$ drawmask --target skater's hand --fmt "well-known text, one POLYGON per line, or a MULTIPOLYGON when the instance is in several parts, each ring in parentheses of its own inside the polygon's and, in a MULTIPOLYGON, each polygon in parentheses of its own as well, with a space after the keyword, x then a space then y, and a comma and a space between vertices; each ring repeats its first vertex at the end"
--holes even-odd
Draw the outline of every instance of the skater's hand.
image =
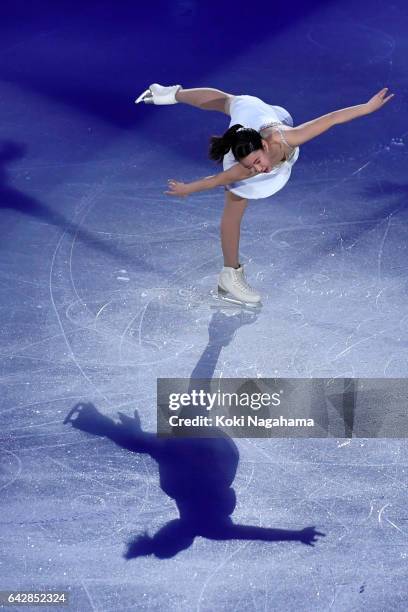
POLYGON ((133 431, 137 433, 141 433, 141 424, 139 415, 137 409, 134 412, 134 417, 129 417, 122 412, 118 412, 120 421, 129 431, 133 431))
POLYGON ((394 97, 395 94, 387 94, 389 88, 385 87, 376 94, 365 104, 367 111, 367 113, 371 113, 377 110, 383 106, 387 102, 394 97))
POLYGON ((191 193, 187 184, 177 181, 173 179, 169 179, 168 181, 168 185, 169 191, 167 191, 163 192, 167 195, 179 196, 183 197, 188 195, 191 193))
POLYGON ((93 404, 89 403, 79 403, 69 413, 64 421, 64 424, 69 423, 75 428, 95 435, 105 436, 113 424, 112 420, 99 412, 93 404))
POLYGON ((319 536, 324 538, 325 534, 316 530, 314 526, 305 528, 299 532, 299 539, 302 543, 310 546, 314 546, 314 544, 319 536))

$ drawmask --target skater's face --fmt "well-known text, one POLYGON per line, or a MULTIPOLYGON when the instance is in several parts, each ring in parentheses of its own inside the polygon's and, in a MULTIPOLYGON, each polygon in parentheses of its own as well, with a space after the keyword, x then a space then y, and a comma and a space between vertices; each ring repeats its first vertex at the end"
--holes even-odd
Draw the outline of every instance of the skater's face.
POLYGON ((272 168, 267 143, 263 143, 263 148, 252 152, 246 157, 241 159, 240 162, 242 165, 248 169, 252 169, 258 172, 270 172, 272 168))

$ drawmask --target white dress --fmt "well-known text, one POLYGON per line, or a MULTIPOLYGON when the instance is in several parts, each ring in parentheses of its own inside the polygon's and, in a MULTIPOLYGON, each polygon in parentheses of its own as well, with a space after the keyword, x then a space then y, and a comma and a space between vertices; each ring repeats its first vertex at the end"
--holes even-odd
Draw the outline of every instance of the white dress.
MULTIPOLYGON (((287 144, 283 133, 282 125, 293 126, 293 121, 291 116, 284 108, 267 104, 259 98, 249 95, 234 96, 230 104, 231 126, 237 124, 252 128, 258 131, 266 127, 275 127, 284 143, 287 144)), ((291 149, 288 159, 275 165, 269 173, 264 173, 227 185, 226 189, 241 197, 251 199, 257 199, 269 197, 284 187, 290 176, 293 165, 299 157, 299 146, 291 149)), ((237 162, 230 150, 223 158, 223 167, 226 171, 237 162)))

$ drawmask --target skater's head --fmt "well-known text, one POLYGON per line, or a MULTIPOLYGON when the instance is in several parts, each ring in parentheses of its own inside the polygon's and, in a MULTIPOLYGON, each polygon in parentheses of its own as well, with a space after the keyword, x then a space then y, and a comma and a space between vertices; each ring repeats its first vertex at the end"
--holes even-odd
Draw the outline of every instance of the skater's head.
POLYGON ((270 161, 267 154, 268 146, 257 130, 250 128, 245 128, 239 124, 235 124, 224 133, 222 137, 212 136, 210 140, 209 158, 218 162, 222 162, 224 156, 231 150, 236 160, 249 169, 254 168, 257 172, 270 171, 270 161))
POLYGON ((175 556, 179 552, 188 548, 192 545, 194 539, 197 534, 193 526, 187 522, 180 519, 175 519, 166 524, 152 537, 145 533, 128 543, 128 548, 124 555, 125 559, 130 559, 143 556, 153 555, 160 559, 168 559, 175 556))

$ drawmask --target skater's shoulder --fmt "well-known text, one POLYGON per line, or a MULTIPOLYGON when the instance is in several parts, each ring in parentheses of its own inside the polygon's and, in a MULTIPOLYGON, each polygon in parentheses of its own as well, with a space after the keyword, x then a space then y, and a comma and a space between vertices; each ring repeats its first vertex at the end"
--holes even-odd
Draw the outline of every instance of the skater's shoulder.
POLYGON ((274 133, 279 133, 280 128, 284 125, 281 122, 277 121, 270 121, 262 124, 258 129, 259 133, 263 133, 260 135, 262 136, 268 135, 274 133))
POLYGON ((291 146, 287 142, 285 137, 284 132, 291 129, 289 126, 280 122, 276 121, 271 121, 260 126, 259 130, 258 130, 262 138, 268 139, 275 142, 284 142, 287 146, 291 146))
POLYGON ((259 129, 259 132, 262 138, 273 144, 279 144, 281 148, 280 157, 276 161, 276 166, 280 166, 284 161, 288 161, 295 155, 295 148, 289 144, 284 133, 292 128, 278 121, 272 121, 262 125, 259 129))

